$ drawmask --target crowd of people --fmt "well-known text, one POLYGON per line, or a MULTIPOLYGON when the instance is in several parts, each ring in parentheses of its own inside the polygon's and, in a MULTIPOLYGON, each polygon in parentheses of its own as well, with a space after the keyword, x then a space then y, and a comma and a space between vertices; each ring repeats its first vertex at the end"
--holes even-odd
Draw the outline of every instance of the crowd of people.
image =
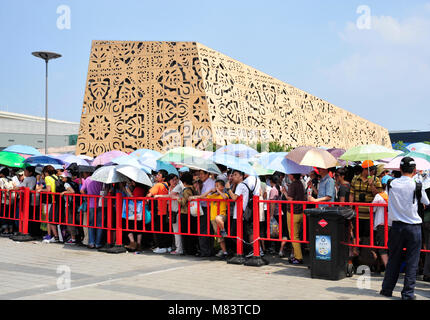
MULTIPOLYGON (((132 181, 113 184, 105 184, 91 179, 91 170, 54 169, 50 164, 44 167, 28 167, 20 170, 4 167, 0 170, 1 207, 2 217, 7 217, 10 210, 15 210, 15 218, 19 218, 19 207, 14 199, 20 200, 21 195, 5 191, 16 191, 25 186, 32 190, 30 208, 30 235, 40 237, 44 243, 60 242, 69 245, 82 245, 92 249, 100 249, 107 243, 106 212, 107 203, 103 204, 99 196, 115 195, 120 192, 124 197, 147 197, 155 200, 145 202, 141 207, 132 202, 123 204, 122 226, 124 230, 125 247, 128 251, 139 253, 148 249, 157 254, 190 255, 205 257, 215 256, 223 260, 236 253, 236 242, 238 199, 242 196, 243 235, 245 256, 253 256, 253 225, 251 199, 256 195, 262 200, 310 201, 314 203, 329 202, 388 203, 389 195, 387 188, 392 180, 400 177, 400 172, 390 172, 381 165, 376 165, 369 159, 359 165, 328 169, 318 168, 306 175, 275 172, 273 175, 256 177, 218 165, 222 174, 215 175, 202 170, 194 170, 184 167, 180 169, 178 175, 162 170, 149 175, 154 185, 149 186, 132 181), (197 199, 199 203, 200 218, 189 213, 197 199), (82 202, 82 195, 93 196, 82 202), (153 213, 151 217, 147 217, 148 211, 153 213), (146 232, 138 232, 145 228, 146 232)), ((286 241, 303 239, 303 204, 267 203, 263 201, 259 205, 260 237, 266 239, 273 236, 266 232, 272 230, 272 224, 282 226, 281 235, 283 241, 260 241, 260 256, 269 253, 278 254, 280 258, 288 257, 290 264, 303 264, 303 249, 308 245, 286 241)), ((369 222, 371 209, 367 206, 359 206, 359 244, 370 244, 370 232, 374 233, 374 245, 385 246, 385 216, 383 207, 373 207, 373 227, 369 222)), ((389 261, 387 249, 368 249, 375 265, 383 270, 389 261)), ((18 220, 1 219, 1 236, 8 236, 18 231, 18 220)), ((423 248, 427 248, 430 231, 430 213, 421 205, 423 217, 423 248)), ((425 193, 430 191, 426 186, 429 178, 425 172, 418 172, 413 178, 424 185, 425 193)), ((350 241, 355 241, 355 220, 349 223, 350 241)), ((359 257, 362 250, 353 247, 350 255, 359 257)), ((393 225, 389 215, 388 226, 393 225)), ((319 203, 319 208, 328 205, 319 203)), ((113 244, 116 235, 112 232, 113 244)), ((115 206, 114 199, 110 204, 115 206)))

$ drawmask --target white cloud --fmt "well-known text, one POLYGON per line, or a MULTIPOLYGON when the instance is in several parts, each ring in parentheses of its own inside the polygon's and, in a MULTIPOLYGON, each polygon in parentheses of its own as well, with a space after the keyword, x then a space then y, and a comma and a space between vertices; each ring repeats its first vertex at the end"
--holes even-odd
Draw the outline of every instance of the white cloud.
MULTIPOLYGON (((339 34, 340 39, 344 41, 351 53, 332 66, 321 70, 321 74, 327 85, 332 87, 327 91, 335 97, 338 105, 392 130, 405 129, 413 129, 430 130, 430 120, 416 116, 422 114, 428 114, 430 95, 430 13, 425 16, 412 16, 401 20, 390 16, 372 16, 371 30, 359 30, 354 22, 348 22, 345 27, 339 34), (396 115, 406 108, 411 118, 396 115)), ((425 8, 430 10, 430 2, 425 8)))

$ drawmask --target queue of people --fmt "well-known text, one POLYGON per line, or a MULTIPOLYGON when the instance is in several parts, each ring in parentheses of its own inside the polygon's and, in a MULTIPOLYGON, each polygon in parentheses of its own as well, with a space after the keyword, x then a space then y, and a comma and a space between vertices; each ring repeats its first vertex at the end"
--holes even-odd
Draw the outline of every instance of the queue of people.
MULTIPOLYGON (((33 190, 30 206, 32 217, 29 228, 32 235, 41 237, 44 243, 60 242, 69 245, 84 245, 91 249, 101 249, 106 243, 106 215, 99 195, 114 195, 119 192, 125 197, 147 197, 155 200, 145 202, 139 210, 130 204, 137 214, 128 214, 123 205, 122 227, 125 231, 126 249, 132 252, 151 250, 155 254, 192 255, 204 257, 216 256, 222 260, 235 253, 236 247, 235 241, 238 213, 237 199, 242 195, 243 235, 247 257, 253 256, 253 219, 249 219, 249 203, 253 196, 257 196, 262 200, 310 201, 321 207, 326 206, 322 202, 389 203, 391 198, 388 188, 395 177, 399 178, 399 172, 390 172, 366 159, 359 166, 327 169, 317 168, 307 175, 275 173, 270 176, 249 176, 237 170, 228 170, 224 166, 220 166, 222 174, 217 176, 202 170, 180 170, 179 175, 169 174, 164 170, 152 173, 153 187, 131 181, 107 185, 91 179, 91 171, 56 170, 49 165, 42 168, 28 167, 24 170, 12 170, 5 167, 0 170, 0 190, 18 190, 24 186, 33 190), (190 205, 198 200, 200 216, 190 214, 190 205), (152 221, 146 217, 148 211, 153 212, 152 221), (86 202, 82 195, 90 196, 86 202), (143 229, 155 232, 138 232, 143 229)), ((260 255, 277 252, 281 259, 287 256, 290 264, 303 264, 303 244, 294 242, 290 245, 288 240, 301 240, 303 232, 303 204, 272 203, 260 203, 260 238, 274 238, 266 233, 275 225, 282 226, 281 235, 282 241, 260 241, 260 255)), ((368 206, 359 206, 359 244, 369 244, 370 233, 374 232, 375 246, 385 246, 385 213, 382 207, 374 207, 373 227, 369 225, 370 211, 368 206)), ((19 230, 17 221, 1 219, 2 236, 7 236, 19 230)), ((389 249, 371 250, 373 256, 386 268, 389 263, 389 249)), ((12 200, 6 192, 2 192, 2 210, 9 210, 12 200)), ((355 222, 350 222, 350 241, 355 241, 355 222)), ((428 248, 429 231, 425 227, 423 248, 428 248)), ((414 172, 413 179, 422 182, 426 177, 422 174, 414 172)), ((393 219, 389 212, 388 226, 392 229, 393 219)), ((353 248, 352 256, 359 256, 360 250, 353 248)), ((430 271, 424 278, 430 280, 430 271)), ((430 219, 426 218, 425 222, 430 226, 430 219)), ((425 270, 430 270, 430 263, 425 270)))

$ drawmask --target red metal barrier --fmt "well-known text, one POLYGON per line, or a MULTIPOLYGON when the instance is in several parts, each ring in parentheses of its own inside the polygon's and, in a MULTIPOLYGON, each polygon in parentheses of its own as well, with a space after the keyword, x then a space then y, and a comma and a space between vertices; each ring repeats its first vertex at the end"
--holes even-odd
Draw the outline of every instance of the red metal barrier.
MULTIPOLYGON (((337 206, 348 206, 354 208, 356 213, 354 231, 355 229, 355 237, 353 242, 348 242, 343 244, 352 247, 356 247, 378 249, 388 249, 388 205, 386 204, 339 202, 321 202, 297 201, 275 200, 261 200, 258 196, 254 196, 254 228, 259 228, 258 218, 259 216, 259 203, 275 204, 279 204, 279 214, 281 211, 281 205, 285 204, 290 207, 291 217, 291 232, 287 233, 294 235, 294 225, 293 221, 294 204, 303 206, 303 211, 310 205, 314 205, 317 209, 320 205, 337 206), (384 207, 384 246, 377 246, 374 242, 374 213, 375 207, 384 207), (361 219, 364 220, 368 220, 370 229, 369 236, 369 244, 360 243, 360 233, 359 226, 360 216, 359 207, 369 207, 369 219, 361 219)), ((306 214, 303 213, 303 239, 299 240, 282 239, 282 218, 279 218, 279 235, 277 239, 271 238, 270 235, 270 209, 268 209, 266 222, 267 224, 267 236, 263 237, 254 230, 254 240, 258 236, 258 240, 268 241, 272 241, 296 243, 308 243, 306 231, 306 214)), ((259 257, 259 244, 254 243, 254 255, 259 257)), ((426 250, 422 249, 421 252, 430 252, 430 250, 426 250)))
MULTIPOLYGON (((236 200, 212 199, 197 199, 188 202, 187 223, 184 231, 181 225, 181 214, 179 214, 178 231, 174 231, 170 222, 167 230, 163 228, 163 222, 172 221, 172 204, 177 199, 167 198, 123 197, 120 192, 113 196, 108 196, 77 194, 66 194, 30 191, 27 187, 19 190, 0 190, 1 201, 0 218, 6 220, 19 221, 19 231, 28 234, 28 222, 34 222, 65 225, 79 227, 103 229, 107 231, 107 242, 112 243, 114 234, 116 245, 123 245, 123 232, 139 232, 206 237, 220 237, 219 227, 215 232, 211 232, 210 208, 211 204, 225 202, 227 206, 227 238, 236 239, 236 248, 238 256, 243 254, 243 206, 242 197, 236 200), (191 222, 190 205, 192 201, 199 203, 206 203, 206 215, 197 215, 197 232, 191 232, 191 222), (149 201, 151 210, 151 223, 147 225, 143 223, 142 229, 137 227, 137 209, 139 201, 143 201, 142 219, 145 219, 145 204, 149 201), (126 219, 126 228, 122 228, 123 210, 123 200, 125 200, 125 210, 127 214, 130 201, 134 204, 134 227, 129 229, 129 219, 126 219), (165 215, 161 215, 160 228, 155 228, 154 217, 160 213, 155 211, 155 202, 168 204, 168 210, 165 215), (237 205, 236 231, 234 236, 231 228, 232 221, 230 203, 237 205), (90 221, 90 202, 100 209, 93 216, 94 220, 90 221), (201 230, 200 226, 202 222, 201 217, 206 217, 206 230, 201 230), (86 212, 78 210, 86 200, 87 204, 86 212), (99 213, 101 222, 97 225, 97 217, 99 213), (58 211, 51 215, 49 209, 58 211), (59 207, 53 207, 57 203, 59 207), (84 212, 86 217, 84 222, 84 212)), ((336 202, 321 202, 270 200, 260 200, 258 196, 253 197, 253 246, 254 256, 260 256, 260 240, 267 241, 309 243, 306 230, 307 226, 306 216, 303 212, 302 239, 295 240, 282 238, 282 230, 288 227, 282 223, 282 205, 286 205, 290 212, 291 230, 287 235, 294 234, 294 205, 302 205, 304 211, 309 205, 348 206, 352 207, 356 212, 354 231, 355 237, 344 244, 348 246, 377 249, 387 249, 388 237, 388 217, 387 204, 336 202), (275 239, 270 236, 270 208, 266 214, 266 223, 267 237, 262 237, 260 233, 259 208, 259 203, 274 204, 278 204, 279 236, 275 239), (374 236, 374 215, 377 207, 384 207, 384 246, 376 246, 374 236), (363 244, 360 237, 360 219, 359 207, 369 207, 369 244, 363 244)), ((216 213, 220 214, 220 204, 216 213)), ((180 212, 180 206, 178 202, 178 212, 180 212)), ((424 252, 430 252, 430 250, 420 250, 424 252)))

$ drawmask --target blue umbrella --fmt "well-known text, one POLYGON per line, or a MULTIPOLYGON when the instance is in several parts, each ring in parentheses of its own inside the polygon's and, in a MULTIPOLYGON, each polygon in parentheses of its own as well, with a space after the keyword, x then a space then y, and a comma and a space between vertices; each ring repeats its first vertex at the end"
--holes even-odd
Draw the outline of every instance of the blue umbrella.
POLYGON ((179 176, 179 174, 176 168, 171 164, 161 161, 157 160, 157 166, 155 171, 164 170, 165 170, 170 174, 172 173, 179 176))
POLYGON ((256 162, 258 162, 262 167, 267 169, 270 164, 275 160, 278 161, 280 157, 281 158, 285 158, 285 156, 289 153, 287 152, 272 152, 265 154, 258 158, 256 162))
POLYGON ((65 164, 65 162, 59 159, 55 158, 51 156, 34 156, 27 158, 24 162, 33 166, 40 165, 46 166, 47 165, 56 165, 57 167, 65 164))
POLYGON ((5 151, 22 154, 31 155, 36 155, 38 156, 43 155, 35 148, 30 146, 24 145, 12 145, 6 148, 2 150, 5 151))
POLYGON ((258 176, 257 172, 255 170, 252 166, 247 160, 239 158, 226 154, 218 154, 215 152, 213 156, 208 159, 211 160, 216 163, 221 164, 229 168, 240 171, 253 176, 258 176))
POLYGON ((151 157, 158 158, 162 156, 162 153, 152 150, 142 148, 144 149, 138 149, 128 155, 138 158, 144 158, 149 156, 151 157))
POLYGON ((142 165, 138 159, 129 155, 124 155, 126 156, 122 156, 112 159, 112 162, 121 165, 127 165, 135 167, 144 171, 147 173, 152 173, 151 168, 149 168, 146 166, 142 165))
POLYGON ((225 154, 241 158, 245 158, 248 159, 258 154, 258 151, 246 145, 242 144, 231 144, 222 147, 215 151, 215 154, 225 154))
POLYGON ((72 154, 63 154, 56 156, 51 156, 54 158, 61 160, 67 165, 74 163, 75 163, 78 165, 89 165, 88 161, 87 161, 72 154))

